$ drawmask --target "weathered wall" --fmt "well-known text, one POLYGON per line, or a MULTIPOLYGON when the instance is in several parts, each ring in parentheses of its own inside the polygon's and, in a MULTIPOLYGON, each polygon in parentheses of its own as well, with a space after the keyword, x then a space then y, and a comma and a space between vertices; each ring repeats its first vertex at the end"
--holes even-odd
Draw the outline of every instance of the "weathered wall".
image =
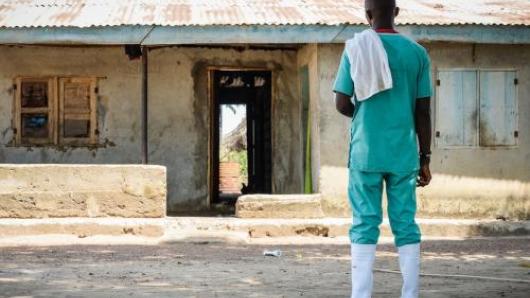
POLYGON ((18 46, 0 46, 0 162, 19 163, 140 163, 140 100, 141 84, 139 74, 139 60, 129 61, 121 47, 56 47, 18 46), (23 147, 14 147, 9 145, 13 138, 13 132, 11 124, 13 115, 12 111, 14 99, 13 80, 16 76, 99 76, 98 112, 99 142, 101 146, 97 149, 90 150, 85 148, 23 147))
MULTIPOLYGON (((530 218, 530 117, 526 114, 530 109, 530 66, 526 61, 530 61, 530 45, 485 45, 430 43, 425 45, 431 56, 434 75, 437 68, 517 68, 519 81, 518 89, 519 137, 517 148, 497 148, 441 149, 434 146, 431 167, 434 177, 430 187, 417 191, 420 216, 484 217, 493 217, 500 215, 515 218, 530 218)), ((320 95, 320 121, 321 157, 320 190, 324 197, 323 208, 327 208, 328 214, 349 216, 350 212, 346 198, 347 176, 346 162, 347 156, 349 121, 337 113, 331 103, 333 81, 343 47, 342 45, 319 45, 318 50, 319 71, 321 76, 320 95)))
POLYGON ((517 98, 518 102, 519 124, 518 122, 519 135, 517 148, 502 148, 464 149, 440 149, 434 148, 432 164, 435 171, 441 173, 450 175, 523 181, 530 182, 530 118, 527 113, 530 109, 530 70, 530 45, 514 45, 510 46, 494 45, 463 45, 434 43, 425 45, 433 59, 433 69, 440 68, 485 68, 516 69, 519 81, 517 98))
POLYGON ((48 164, 28 165, 2 164, 0 168, 0 218, 90 217, 164 217, 166 213, 166 172, 165 167, 148 165, 68 165, 48 164))
MULTIPOLYGON (((139 60, 130 61, 125 54, 122 47, 74 47, 0 46, 0 163, 140 163, 141 133, 140 110, 141 92, 140 65, 139 60), (95 149, 82 148, 26 147, 15 147, 10 145, 14 135, 11 126, 13 102, 13 79, 17 76, 56 76, 102 76, 98 81, 99 92, 98 97, 99 147, 95 149)), ((225 48, 175 47, 171 48, 160 48, 150 51, 149 70, 149 151, 150 163, 165 165, 168 171, 168 211, 203 209, 208 203, 208 159, 209 111, 207 89, 207 66, 256 67, 270 69, 273 73, 272 123, 273 129, 273 192, 278 193, 296 193, 302 190, 302 175, 300 129, 300 109, 297 85, 296 50, 237 50, 225 48)))
POLYGON ((208 153, 209 115, 207 67, 218 66, 249 68, 264 68, 272 70, 273 76, 272 120, 273 170, 273 193, 299 193, 302 188, 302 175, 300 129, 300 110, 297 88, 296 51, 264 50, 252 50, 240 51, 227 49, 175 47, 158 49, 150 52, 150 124, 150 150, 151 162, 166 165, 168 169, 168 207, 172 212, 184 209, 200 209, 207 206, 208 198, 208 153))
POLYGON ((319 192, 319 185, 318 180, 320 169, 320 134, 318 133, 319 125, 319 105, 318 101, 319 97, 319 89, 320 85, 319 81, 318 62, 317 58, 318 56, 318 44, 308 44, 299 49, 297 59, 298 69, 307 65, 309 74, 309 91, 311 132, 311 154, 312 180, 313 192, 319 192))
POLYGON ((319 81, 320 83, 318 92, 319 102, 319 113, 318 118, 320 145, 320 160, 319 189, 322 194, 322 208, 325 213, 331 216, 344 216, 349 215, 349 204, 346 198, 347 172, 346 168, 347 164, 347 156, 349 141, 349 135, 350 119, 341 115, 336 111, 334 99, 333 86, 336 73, 343 47, 342 45, 324 45, 320 44, 317 49, 318 53, 317 62, 319 73, 319 81), (330 173, 330 169, 336 170, 330 173))

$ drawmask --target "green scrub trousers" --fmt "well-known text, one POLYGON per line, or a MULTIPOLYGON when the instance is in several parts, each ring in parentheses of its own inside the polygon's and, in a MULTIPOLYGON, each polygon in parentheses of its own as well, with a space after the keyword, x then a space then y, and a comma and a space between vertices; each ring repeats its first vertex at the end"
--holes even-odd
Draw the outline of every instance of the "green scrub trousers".
POLYGON ((420 243, 421 237, 419 228, 415 221, 416 205, 416 182, 418 171, 403 173, 394 173, 366 172, 353 169, 349 170, 349 179, 348 194, 353 213, 353 222, 350 231, 350 238, 352 243, 361 244, 377 244, 380 233, 379 226, 382 221, 382 200, 383 182, 385 182, 387 197, 388 201, 387 208, 391 229, 394 236, 395 245, 398 247, 408 244, 420 243))

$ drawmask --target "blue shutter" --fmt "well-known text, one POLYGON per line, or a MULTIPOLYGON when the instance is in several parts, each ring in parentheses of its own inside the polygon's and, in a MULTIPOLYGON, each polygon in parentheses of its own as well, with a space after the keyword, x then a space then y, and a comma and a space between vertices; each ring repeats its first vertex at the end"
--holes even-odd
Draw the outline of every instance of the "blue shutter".
POLYGON ((463 147, 473 147, 478 145, 477 122, 478 99, 477 90, 477 72, 470 70, 438 71, 438 81, 436 89, 436 136, 435 140, 436 146, 440 148, 463 147))
POLYGON ((516 89, 515 81, 516 77, 515 71, 480 71, 480 146, 490 147, 497 146, 516 146, 517 116, 516 89))

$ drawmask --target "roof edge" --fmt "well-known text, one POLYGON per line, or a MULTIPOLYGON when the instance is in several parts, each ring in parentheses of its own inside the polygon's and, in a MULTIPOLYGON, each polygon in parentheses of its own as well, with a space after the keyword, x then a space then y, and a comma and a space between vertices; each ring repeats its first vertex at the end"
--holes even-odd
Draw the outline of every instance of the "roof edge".
MULTIPOLYGON (((254 43, 258 44, 271 43, 341 43, 352 37, 354 33, 368 28, 364 25, 343 25, 339 26, 321 25, 298 25, 198 26, 173 27, 168 26, 111 26, 80 28, 70 27, 0 28, 0 44, 43 44, 78 45, 109 45, 132 44, 155 45, 202 44, 208 43, 215 44, 243 44, 254 43)), ((425 25, 403 25, 397 27, 400 32, 416 40, 425 42, 438 41, 499 44, 530 44, 530 26, 520 26, 504 25, 500 26, 478 25, 453 25, 447 26, 425 25)))

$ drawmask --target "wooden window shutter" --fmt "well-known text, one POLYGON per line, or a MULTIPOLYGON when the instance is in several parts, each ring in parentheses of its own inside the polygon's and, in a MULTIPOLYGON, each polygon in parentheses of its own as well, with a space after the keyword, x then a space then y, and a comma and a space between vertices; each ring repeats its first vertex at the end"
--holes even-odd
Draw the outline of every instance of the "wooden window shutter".
POLYGON ((438 83, 436 87, 436 116, 435 120, 436 134, 435 143, 438 148, 475 147, 478 145, 478 121, 477 117, 478 101, 477 85, 478 86, 477 72, 473 70, 444 70, 438 72, 438 83))
POLYGON ((60 94, 59 99, 59 143, 66 145, 84 145, 97 143, 96 95, 96 78, 59 78, 59 85, 60 94))
POLYGON ((55 112, 56 100, 54 84, 54 79, 50 78, 26 78, 20 77, 15 79, 15 85, 16 87, 13 123, 16 132, 15 137, 15 145, 41 145, 54 143, 55 112))
POLYGON ((517 119, 518 121, 516 90, 517 86, 515 85, 516 71, 490 70, 492 71, 480 71, 480 115, 480 146, 486 147, 505 146, 513 146, 517 145, 517 119))

